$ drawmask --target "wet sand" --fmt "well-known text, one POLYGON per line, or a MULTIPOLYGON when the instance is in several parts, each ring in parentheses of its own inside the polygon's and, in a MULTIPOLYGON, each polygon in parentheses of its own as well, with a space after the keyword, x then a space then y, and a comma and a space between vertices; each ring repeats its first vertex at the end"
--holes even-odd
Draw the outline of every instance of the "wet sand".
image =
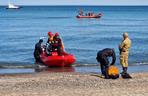
POLYGON ((134 78, 132 79, 124 79, 120 78, 115 80, 109 79, 103 79, 93 75, 97 75, 94 73, 83 73, 71 72, 53 73, 45 72, 41 72, 41 73, 21 74, 10 74, 0 75, 0 96, 148 96, 148 74, 147 72, 139 73, 133 73, 130 75, 134 78))

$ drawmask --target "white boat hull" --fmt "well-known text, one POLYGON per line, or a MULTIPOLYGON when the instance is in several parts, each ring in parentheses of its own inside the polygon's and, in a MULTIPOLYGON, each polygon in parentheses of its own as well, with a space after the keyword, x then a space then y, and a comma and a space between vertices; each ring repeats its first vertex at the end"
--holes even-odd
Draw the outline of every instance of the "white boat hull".
POLYGON ((20 7, 12 4, 8 4, 7 10, 8 9, 19 9, 20 7))

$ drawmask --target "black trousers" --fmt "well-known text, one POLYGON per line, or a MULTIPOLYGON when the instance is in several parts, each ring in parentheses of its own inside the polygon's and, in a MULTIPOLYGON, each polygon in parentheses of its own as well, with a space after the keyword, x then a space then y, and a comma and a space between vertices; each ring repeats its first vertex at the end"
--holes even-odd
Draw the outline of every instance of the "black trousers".
POLYGON ((43 61, 41 59, 39 54, 34 53, 35 63, 43 63, 43 61))
POLYGON ((97 61, 100 62, 101 71, 102 75, 104 75, 106 78, 109 77, 108 74, 109 62, 107 58, 105 58, 97 57, 97 61))

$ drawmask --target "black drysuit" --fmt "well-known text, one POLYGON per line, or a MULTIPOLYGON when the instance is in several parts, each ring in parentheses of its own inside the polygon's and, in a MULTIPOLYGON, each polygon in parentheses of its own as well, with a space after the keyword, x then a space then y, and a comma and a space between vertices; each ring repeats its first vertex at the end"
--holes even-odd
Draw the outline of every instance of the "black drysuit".
POLYGON ((99 63, 100 61, 101 72, 103 76, 104 74, 105 78, 108 78, 109 77, 108 74, 109 62, 108 57, 112 57, 112 61, 111 65, 115 65, 114 64, 116 60, 116 57, 114 49, 106 48, 102 50, 97 53, 97 57, 96 58, 99 63))
POLYGON ((39 42, 35 45, 34 56, 34 57, 36 61, 36 63, 43 63, 40 57, 41 52, 42 54, 42 49, 41 42, 39 42))

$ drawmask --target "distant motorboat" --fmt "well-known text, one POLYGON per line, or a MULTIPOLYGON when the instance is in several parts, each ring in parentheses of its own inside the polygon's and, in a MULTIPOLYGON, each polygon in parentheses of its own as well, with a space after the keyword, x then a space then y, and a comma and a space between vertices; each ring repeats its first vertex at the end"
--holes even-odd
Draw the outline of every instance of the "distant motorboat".
POLYGON ((102 17, 102 13, 97 14, 95 16, 95 14, 91 16, 79 15, 76 16, 76 18, 101 18, 102 17))
POLYGON ((85 15, 83 15, 83 11, 82 8, 79 12, 79 14, 75 17, 78 18, 101 18, 103 14, 102 13, 96 14, 95 14, 92 12, 85 13, 85 15))
POLYGON ((7 8, 5 9, 19 9, 22 8, 16 5, 12 5, 14 4, 9 3, 7 8))

